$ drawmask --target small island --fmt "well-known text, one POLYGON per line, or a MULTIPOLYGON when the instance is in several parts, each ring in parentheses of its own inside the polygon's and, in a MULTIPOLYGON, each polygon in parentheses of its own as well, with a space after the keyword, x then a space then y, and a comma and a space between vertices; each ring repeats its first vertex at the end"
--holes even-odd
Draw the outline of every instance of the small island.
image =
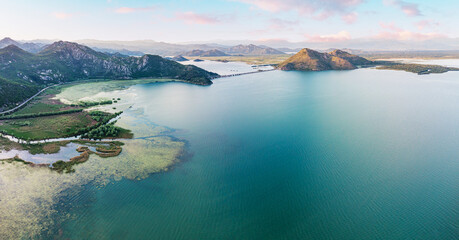
POLYGON ((331 52, 327 53, 322 53, 308 48, 304 48, 299 52, 278 65, 277 68, 281 70, 289 71, 293 70, 304 71, 314 71, 337 70, 350 70, 355 69, 359 66, 368 66, 373 64, 373 62, 361 57, 346 52, 341 50, 335 50, 331 52))
POLYGON ((286 71, 296 70, 299 71, 314 71, 337 70, 352 70, 361 67, 375 67, 382 70, 398 70, 415 73, 420 75, 424 75, 434 73, 444 73, 450 71, 459 71, 459 68, 441 66, 439 65, 414 64, 410 63, 403 63, 391 61, 371 61, 362 57, 340 50, 335 50, 328 53, 322 53, 311 49, 305 48, 296 54, 276 66, 278 69, 286 71))

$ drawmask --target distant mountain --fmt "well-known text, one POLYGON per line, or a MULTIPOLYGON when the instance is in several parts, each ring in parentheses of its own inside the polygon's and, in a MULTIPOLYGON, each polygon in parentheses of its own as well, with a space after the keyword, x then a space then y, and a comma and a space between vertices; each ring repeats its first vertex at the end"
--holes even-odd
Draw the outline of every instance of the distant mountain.
MULTIPOLYGON (((99 78, 114 79, 157 78, 162 78, 179 79, 191 83, 201 85, 208 85, 212 84, 211 79, 219 75, 204 70, 192 65, 183 65, 174 61, 168 60, 156 55, 145 55, 141 57, 131 57, 111 55, 96 51, 86 46, 75 43, 59 41, 47 46, 37 54, 33 54, 25 51, 14 45, 10 45, 0 50, 0 78, 21 86, 28 86, 32 88, 41 88, 47 85, 83 79, 99 78)), ((8 94, 0 98, 0 106, 8 105, 10 103, 4 99, 12 97, 8 94)), ((36 91, 24 95, 33 95, 36 91)))
POLYGON ((248 45, 238 45, 230 48, 225 52, 232 54, 254 55, 270 55, 279 54, 283 54, 285 53, 272 48, 264 46, 259 46, 251 44, 248 45))
POLYGON ((202 57, 216 57, 223 56, 227 56, 229 55, 217 49, 212 49, 214 50, 206 50, 208 51, 202 50, 194 50, 187 52, 183 53, 184 56, 197 57, 195 56, 202 57))
POLYGON ((322 53, 308 48, 304 48, 299 52, 282 63, 278 65, 278 68, 282 70, 289 70, 312 71, 335 70, 346 70, 355 69, 359 66, 372 64, 372 62, 364 58, 354 55, 348 53, 340 50, 335 50, 329 53, 322 53))
POLYGON ((120 54, 128 56, 142 56, 146 54, 140 51, 132 51, 125 49, 114 49, 104 48, 100 48, 94 47, 96 48, 91 48, 97 51, 109 54, 120 54))
POLYGON ((190 60, 180 55, 177 56, 173 57, 172 56, 171 60, 179 62, 183 61, 187 61, 190 60))
POLYGON ((0 48, 3 48, 10 45, 14 45, 24 50, 32 53, 36 53, 41 50, 41 49, 43 45, 38 44, 34 43, 22 43, 14 40, 8 37, 4 38, 5 39, 0 40, 0 48))
POLYGON ((217 45, 199 44, 177 44, 173 43, 159 42, 151 40, 127 41, 112 41, 90 40, 78 40, 77 42, 84 45, 94 48, 105 49, 111 49, 117 51, 119 51, 123 49, 136 52, 142 52, 148 54, 152 54, 164 56, 171 56, 183 54, 185 52, 191 51, 195 49, 200 49, 205 51, 214 49, 223 50, 224 48, 217 45))

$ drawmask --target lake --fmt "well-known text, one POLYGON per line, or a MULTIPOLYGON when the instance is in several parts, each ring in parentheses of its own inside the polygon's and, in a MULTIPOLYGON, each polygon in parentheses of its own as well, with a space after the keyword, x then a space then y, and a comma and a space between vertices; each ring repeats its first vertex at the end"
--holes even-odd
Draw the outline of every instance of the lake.
POLYGON ((204 87, 181 83, 154 83, 135 85, 124 91, 136 101, 121 117, 135 120, 124 123, 136 129, 135 134, 160 126, 170 130, 167 134, 171 139, 185 142, 186 155, 171 168, 138 180, 126 178, 111 179, 103 188, 91 181, 58 197, 58 202, 53 207, 63 219, 56 219, 54 225, 42 235, 46 238, 68 239, 459 239, 459 72, 452 72, 436 75, 423 75, 370 68, 350 71, 302 72, 274 71, 213 80, 213 85, 204 87))

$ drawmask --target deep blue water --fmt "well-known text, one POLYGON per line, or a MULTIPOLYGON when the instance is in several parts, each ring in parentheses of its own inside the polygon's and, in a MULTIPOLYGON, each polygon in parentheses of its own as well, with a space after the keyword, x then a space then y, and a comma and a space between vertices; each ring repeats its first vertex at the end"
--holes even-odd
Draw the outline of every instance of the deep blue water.
POLYGON ((63 235, 72 239, 459 239, 459 73, 423 76, 402 72, 361 69, 352 71, 310 72, 269 72, 216 80, 212 86, 204 87, 178 83, 147 84, 134 86, 141 97, 135 108, 143 108, 146 116, 157 124, 180 130, 175 137, 187 140, 192 157, 178 164, 170 171, 154 175, 142 181, 124 180, 115 182, 103 188, 86 187, 69 211, 73 217, 62 224, 63 235))

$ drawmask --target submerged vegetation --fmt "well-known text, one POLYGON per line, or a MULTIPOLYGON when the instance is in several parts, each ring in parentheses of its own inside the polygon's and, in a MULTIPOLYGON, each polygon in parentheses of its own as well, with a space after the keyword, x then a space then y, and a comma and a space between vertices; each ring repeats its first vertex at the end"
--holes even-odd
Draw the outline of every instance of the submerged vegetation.
MULTIPOLYGON (((90 154, 87 160, 80 164, 73 162, 70 167, 68 162, 53 164, 54 170, 48 167, 32 167, 19 160, 10 159, 10 162, 0 161, 0 210, 1 222, 4 227, 0 229, 0 239, 40 239, 41 234, 46 234, 68 216, 58 215, 64 219, 56 219, 56 207, 62 197, 66 197, 69 191, 80 191, 81 186, 91 183, 98 187, 103 187, 112 181, 118 181, 124 178, 135 180, 143 179, 154 173, 166 171, 177 162, 184 152, 185 142, 164 135, 171 133, 169 129, 154 124, 135 111, 131 111, 126 116, 118 120, 119 125, 130 129, 143 139, 130 139, 114 143, 123 145, 107 145, 106 142, 78 140, 72 142, 88 148, 97 153, 90 154), (118 146, 123 150, 117 153, 118 146), (110 157, 108 156, 119 154, 118 156, 110 157), (62 174, 57 173, 60 168, 62 174), (65 174, 68 170, 72 174, 65 174), (142 119, 141 123, 137 120, 142 119)), ((19 147, 19 143, 10 142, 19 147)), ((36 148, 44 148, 47 144, 41 146, 36 148)), ((86 148, 81 148, 80 151, 86 151, 86 148)), ((84 156, 76 161, 84 160, 84 156)))

